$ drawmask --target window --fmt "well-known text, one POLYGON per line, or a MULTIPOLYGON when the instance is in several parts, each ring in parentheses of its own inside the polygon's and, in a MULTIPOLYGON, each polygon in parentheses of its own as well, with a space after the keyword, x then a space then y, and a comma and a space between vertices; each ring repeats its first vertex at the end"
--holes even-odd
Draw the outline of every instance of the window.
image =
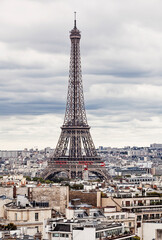
POLYGON ((129 222, 129 226, 130 228, 132 224, 130 223, 132 222, 129 222))
POLYGON ((69 235, 64 233, 60 233, 60 237, 63 237, 68 238, 69 236, 69 235))
POLYGON ((138 202, 138 206, 143 206, 142 200, 139 200, 138 202))
POLYGON ((141 221, 141 215, 138 215, 137 217, 137 221, 141 221))
POLYGON ((96 238, 100 238, 100 233, 98 231, 96 234, 96 238))
POLYGON ((39 217, 39 214, 37 213, 35 213, 35 221, 38 221, 39 217))
POLYGON ((53 233, 53 237, 59 237, 59 233, 53 233))
POLYGON ((148 220, 148 214, 144 214, 143 216, 143 220, 148 220))
POLYGON ((126 201, 126 207, 130 206, 130 201, 126 201))
POLYGON ((141 227, 141 223, 137 223, 137 228, 141 227))
POLYGON ((150 200, 150 205, 154 205, 154 200, 150 200))
POLYGON ((17 213, 15 213, 15 221, 17 221, 17 213))

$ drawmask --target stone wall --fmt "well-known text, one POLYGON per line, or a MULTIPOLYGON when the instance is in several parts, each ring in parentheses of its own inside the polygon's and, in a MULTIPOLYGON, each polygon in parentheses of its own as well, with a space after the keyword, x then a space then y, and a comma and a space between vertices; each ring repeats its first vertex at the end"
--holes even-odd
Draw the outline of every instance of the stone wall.
POLYGON ((0 187, 0 194, 1 196, 4 195, 9 198, 13 198, 13 186, 11 187, 0 187))
POLYGON ((68 207, 69 201, 69 187, 67 186, 59 186, 43 187, 39 186, 41 187, 30 188, 29 191, 30 195, 30 199, 33 201, 34 200, 38 202, 45 201, 49 202, 49 206, 58 211, 62 213, 65 213, 65 208, 68 207))
POLYGON ((156 232, 156 240, 161 240, 162 238, 162 229, 157 229, 156 232))
MULTIPOLYGON (((4 195, 8 198, 13 198, 14 189, 13 191, 14 186, 10 186, 8 187, 0 187, 0 196, 3 195, 4 195)), ((17 185, 16 190, 16 194, 19 195, 23 195, 25 196, 26 195, 27 197, 28 193, 28 188, 26 187, 18 187, 17 185)))
POLYGON ((76 191, 78 190, 74 191, 71 190, 69 195, 70 201, 73 199, 77 199, 78 197, 81 201, 81 203, 84 203, 89 204, 96 207, 98 206, 97 199, 97 192, 90 192, 76 191))
POLYGON ((113 198, 114 197, 110 197, 106 198, 102 198, 101 200, 102 204, 101 203, 102 207, 115 206, 116 206, 118 212, 119 211, 121 210, 121 199, 113 198))
MULTIPOLYGON (((29 187, 31 188, 25 187, 16 187, 16 195, 23 195, 29 197, 29 200, 33 201, 42 202, 40 201, 49 202, 49 207, 50 207, 62 213, 65 213, 65 208, 68 207, 69 201, 69 187, 67 186, 40 186, 38 187, 29 187)), ((11 187, 0 187, 0 195, 4 195, 9 198, 13 198, 13 191, 14 193, 13 186, 11 187)))

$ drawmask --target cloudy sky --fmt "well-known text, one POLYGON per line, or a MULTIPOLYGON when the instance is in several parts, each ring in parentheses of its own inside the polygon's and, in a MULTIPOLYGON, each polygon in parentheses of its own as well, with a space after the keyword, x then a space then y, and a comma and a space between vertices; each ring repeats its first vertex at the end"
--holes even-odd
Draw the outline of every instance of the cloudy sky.
POLYGON ((95 145, 112 146, 147 146, 151 143, 162 143, 162 16, 161 12, 162 6, 162 0, 81 0, 0 0, 0 149, 19 149, 35 147, 42 148, 49 146, 54 148, 60 135, 60 127, 63 122, 66 103, 70 50, 69 32, 73 27, 73 12, 77 10, 77 25, 82 34, 81 47, 83 81, 88 122, 91 127, 91 132, 95 145))

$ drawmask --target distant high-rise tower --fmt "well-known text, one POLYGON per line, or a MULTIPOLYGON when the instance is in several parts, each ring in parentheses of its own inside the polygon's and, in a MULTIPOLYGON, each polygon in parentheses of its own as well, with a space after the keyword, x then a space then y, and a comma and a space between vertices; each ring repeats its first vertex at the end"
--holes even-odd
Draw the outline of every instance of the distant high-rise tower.
POLYGON ((45 170, 43 175, 46 179, 51 175, 61 172, 66 172, 70 178, 78 177, 82 179, 84 171, 88 170, 102 177, 108 178, 107 177, 106 171, 100 157, 98 156, 92 139, 90 133, 90 128, 87 122, 86 114, 85 110, 83 90, 82 79, 81 65, 80 48, 80 43, 81 35, 79 31, 76 26, 76 16, 74 22, 74 28, 70 31, 71 47, 70 63, 69 80, 67 102, 65 116, 63 125, 61 128, 61 134, 56 147, 54 154, 48 162, 48 166, 45 170))

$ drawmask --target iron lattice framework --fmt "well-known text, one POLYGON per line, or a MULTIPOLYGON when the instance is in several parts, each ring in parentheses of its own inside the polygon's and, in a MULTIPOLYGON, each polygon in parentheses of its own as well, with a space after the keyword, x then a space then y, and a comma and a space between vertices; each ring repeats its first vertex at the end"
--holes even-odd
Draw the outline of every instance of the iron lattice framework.
POLYGON ((61 134, 53 156, 49 159, 47 168, 43 171, 42 177, 49 178, 60 172, 66 172, 69 178, 73 178, 77 177, 82 178, 84 173, 87 169, 101 177, 108 178, 106 169, 104 167, 99 156, 98 156, 92 139, 90 133, 90 128, 87 122, 86 114, 85 110, 83 90, 82 79, 81 65, 80 48, 80 43, 81 35, 79 31, 76 26, 76 20, 74 20, 74 27, 70 33, 71 45, 70 65, 69 80, 66 109, 64 121, 63 125, 61 128, 61 134))
POLYGON ((76 20, 74 21, 74 27, 70 33, 71 45, 70 65, 69 80, 68 90, 67 101, 65 116, 64 122, 62 127, 62 131, 57 145, 54 153, 53 160, 65 159, 74 160, 84 160, 82 159, 90 160, 101 159, 97 155, 93 141, 90 134, 90 127, 88 126, 85 109, 84 100, 82 78, 81 66, 80 47, 80 43, 81 35, 79 31, 76 26, 76 20))

